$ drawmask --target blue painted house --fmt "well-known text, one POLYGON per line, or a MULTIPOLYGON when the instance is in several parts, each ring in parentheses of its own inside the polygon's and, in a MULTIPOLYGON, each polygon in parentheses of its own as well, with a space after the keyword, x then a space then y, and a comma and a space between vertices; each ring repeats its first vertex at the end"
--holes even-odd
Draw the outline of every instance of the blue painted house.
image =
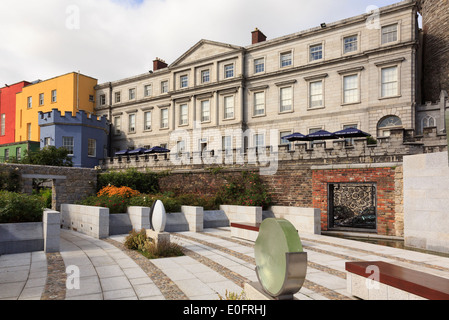
POLYGON ((107 157, 108 143, 108 138, 110 125, 105 116, 99 117, 87 113, 81 110, 74 115, 70 112, 65 112, 64 117, 59 110, 54 109, 50 112, 39 112, 40 142, 41 148, 50 145, 58 148, 63 147, 68 148, 74 167, 80 167, 93 168, 99 164, 99 160, 107 157))

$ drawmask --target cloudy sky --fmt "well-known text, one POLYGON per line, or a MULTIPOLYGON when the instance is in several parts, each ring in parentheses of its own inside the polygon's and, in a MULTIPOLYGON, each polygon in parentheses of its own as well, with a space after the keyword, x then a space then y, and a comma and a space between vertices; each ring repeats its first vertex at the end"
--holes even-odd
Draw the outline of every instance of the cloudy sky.
POLYGON ((251 32, 257 27, 270 39, 301 31, 319 25, 323 22, 328 23, 365 13, 368 6, 374 5, 380 7, 400 2, 397 0, 129 0, 0 0, 0 87, 24 80, 31 81, 39 79, 43 80, 74 71, 96 78, 101 83, 112 81, 144 73, 152 69, 152 61, 158 56, 170 64, 201 39, 206 39, 243 46, 249 45, 251 41, 251 32))

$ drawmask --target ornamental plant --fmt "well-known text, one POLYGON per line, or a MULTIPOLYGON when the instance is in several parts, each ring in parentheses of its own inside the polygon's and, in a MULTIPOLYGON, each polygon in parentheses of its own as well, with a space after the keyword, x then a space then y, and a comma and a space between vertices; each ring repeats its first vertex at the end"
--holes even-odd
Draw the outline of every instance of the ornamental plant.
POLYGON ((131 199, 140 195, 139 192, 128 187, 124 187, 106 186, 99 191, 96 196, 91 196, 86 198, 80 202, 81 205, 96 206, 109 208, 109 212, 112 214, 121 213, 126 213, 131 199))
POLYGON ((11 223, 34 222, 42 222, 43 211, 45 207, 45 202, 42 197, 35 195, 28 195, 19 193, 4 191, 0 191, 0 223, 11 223))
POLYGON ((266 209, 272 204, 272 199, 259 175, 253 172, 242 172, 241 176, 234 176, 228 179, 227 181, 219 191, 217 196, 220 198, 220 202, 233 205, 252 206, 260 206, 266 209))
POLYGON ((131 168, 123 172, 117 171, 111 171, 104 173, 98 174, 97 190, 100 190, 104 187, 113 185, 119 187, 126 186, 138 191, 141 193, 149 193, 153 194, 159 192, 159 186, 158 179, 161 174, 148 171, 144 172, 138 172, 135 168, 131 168))
POLYGON ((103 187, 97 194, 97 197, 108 196, 110 197, 115 196, 119 196, 128 199, 132 197, 136 196, 140 194, 140 192, 129 187, 125 186, 120 187, 116 187, 112 185, 111 185, 103 187))
POLYGON ((156 259, 160 258, 169 257, 183 256, 184 254, 181 246, 175 243, 168 241, 162 241, 157 244, 151 238, 147 237, 145 228, 139 231, 132 230, 126 238, 124 243, 125 247, 131 250, 135 250, 139 252, 144 256, 149 259, 156 259))

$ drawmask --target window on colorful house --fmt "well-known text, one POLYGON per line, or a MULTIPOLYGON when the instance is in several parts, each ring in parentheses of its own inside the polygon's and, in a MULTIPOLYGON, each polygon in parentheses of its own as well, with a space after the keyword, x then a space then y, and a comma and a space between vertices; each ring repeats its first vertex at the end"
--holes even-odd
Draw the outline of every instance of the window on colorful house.
MULTIPOLYGON (((68 151, 68 155, 69 155, 73 156, 74 152, 74 138, 72 137, 63 137, 62 140, 62 147, 66 148, 68 151)), ((50 146, 50 142, 48 142, 49 144, 50 146)), ((48 139, 50 139, 49 137, 48 139)))
POLYGON ((94 139, 88 139, 88 156, 91 157, 96 157, 96 140, 94 139))

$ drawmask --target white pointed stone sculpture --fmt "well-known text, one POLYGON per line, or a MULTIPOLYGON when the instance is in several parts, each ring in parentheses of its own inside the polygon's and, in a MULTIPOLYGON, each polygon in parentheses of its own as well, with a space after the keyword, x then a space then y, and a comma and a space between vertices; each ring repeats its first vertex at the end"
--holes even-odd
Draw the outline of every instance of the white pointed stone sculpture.
POLYGON ((166 213, 165 208, 161 200, 156 200, 151 209, 150 216, 151 227, 153 231, 159 232, 163 232, 165 228, 166 222, 166 213))

